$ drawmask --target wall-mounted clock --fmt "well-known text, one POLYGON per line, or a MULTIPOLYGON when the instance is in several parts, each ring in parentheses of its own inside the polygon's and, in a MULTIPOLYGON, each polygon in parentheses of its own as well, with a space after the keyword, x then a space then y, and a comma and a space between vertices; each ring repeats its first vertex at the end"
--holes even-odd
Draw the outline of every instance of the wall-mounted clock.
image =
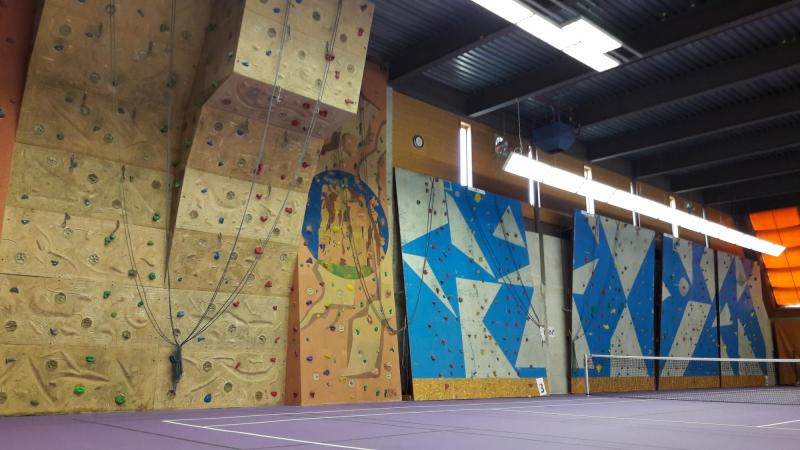
POLYGON ((412 141, 414 147, 418 149, 422 149, 424 146, 424 140, 422 136, 420 135, 414 135, 412 141))

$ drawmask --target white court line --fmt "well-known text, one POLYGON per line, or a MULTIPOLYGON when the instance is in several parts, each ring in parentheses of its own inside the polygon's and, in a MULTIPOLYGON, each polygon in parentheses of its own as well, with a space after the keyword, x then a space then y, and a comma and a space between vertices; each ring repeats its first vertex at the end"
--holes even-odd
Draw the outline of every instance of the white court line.
POLYGON ((193 425, 165 420, 164 422, 172 424, 215 431, 245 435, 292 442, 306 444, 348 449, 357 450, 374 450, 369 448, 341 445, 322 442, 302 440, 270 435, 261 434, 234 430, 229 430, 207 426, 193 425))
MULTIPOLYGON (((213 424, 209 427, 225 427, 277 423, 303 421, 311 421, 316 420, 374 417, 399 415, 414 414, 424 414, 448 412, 487 411, 499 411, 514 410, 514 408, 552 408, 560 406, 585 406, 610 404, 643 402, 649 400, 636 399, 638 400, 630 400, 606 402, 576 403, 573 402, 568 405, 551 404, 534 406, 526 406, 495 408, 468 408, 446 409, 419 411, 390 412, 384 413, 323 416, 281 419, 261 421, 237 423, 213 424)), ((171 421, 165 421, 171 423, 176 423, 171 421)))
POLYGON ((796 419, 798 420, 793 420, 781 422, 774 423, 762 425, 759 425, 758 428, 763 428, 772 427, 778 425, 786 424, 791 423, 800 422, 800 419, 796 419))
MULTIPOLYGON (((411 409, 434 408, 446 406, 441 404, 434 405, 412 405, 389 407, 359 408, 331 410, 324 410, 296 412, 267 413, 261 414, 231 416, 209 417, 174 419, 170 419, 170 421, 179 421, 183 422, 190 421, 228 419, 293 415, 328 414, 328 413, 347 412, 374 411, 404 409, 411 409)), ((517 401, 494 402, 466 403, 460 405, 462 406, 495 405, 522 404, 539 404, 548 400, 541 400, 528 399, 517 401)), ((585 398, 579 398, 559 400, 552 404, 585 400, 585 398)), ((537 399, 544 397, 535 397, 537 399)))
MULTIPOLYGON (((581 414, 559 413, 554 412, 528 411, 516 409, 507 409, 511 412, 527 413, 534 414, 560 416, 598 419, 650 422, 665 423, 690 424, 742 428, 762 428, 765 426, 753 425, 730 424, 720 423, 705 422, 693 421, 686 421, 663 419, 657 419, 630 417, 610 416, 604 416, 581 414)), ((800 429, 782 428, 770 428, 785 430, 800 431, 800 429)))

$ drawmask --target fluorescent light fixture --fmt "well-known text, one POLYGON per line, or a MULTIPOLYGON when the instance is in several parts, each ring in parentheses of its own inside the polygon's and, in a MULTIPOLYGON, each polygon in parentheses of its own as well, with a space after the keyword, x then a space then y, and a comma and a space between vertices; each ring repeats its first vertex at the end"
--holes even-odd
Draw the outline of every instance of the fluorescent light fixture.
POLYGON ((559 50, 578 44, 581 40, 575 34, 571 35, 566 33, 557 25, 551 22, 545 18, 537 14, 533 14, 532 16, 518 23, 517 26, 539 39, 559 50))
POLYGON ((503 166, 504 171, 556 188, 581 195, 585 197, 589 194, 593 199, 630 211, 659 220, 736 245, 773 256, 778 256, 784 251, 785 247, 741 232, 732 228, 678 210, 657 202, 593 180, 588 180, 578 175, 536 160, 534 160, 517 153, 512 153, 503 166))
POLYGON ((581 43, 561 50, 573 58, 599 72, 605 71, 618 66, 620 64, 617 60, 606 54, 593 51, 589 48, 585 47, 581 43))
POLYGON ((519 1, 515 0, 472 0, 473 2, 497 15, 513 24, 517 24, 533 15, 533 11, 519 1))

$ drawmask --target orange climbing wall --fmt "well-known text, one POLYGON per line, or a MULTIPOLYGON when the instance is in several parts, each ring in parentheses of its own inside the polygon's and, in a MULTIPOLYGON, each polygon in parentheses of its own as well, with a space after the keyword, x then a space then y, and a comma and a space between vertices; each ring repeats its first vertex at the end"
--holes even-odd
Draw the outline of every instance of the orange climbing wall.
MULTIPOLYGON (((44 1, 30 62, 18 127, 0 247, 0 360, 0 415, 103 410, 134 410, 154 407, 158 380, 167 374, 158 369, 159 339, 149 322, 132 278, 125 226, 120 226, 123 197, 120 189, 123 172, 135 265, 141 273, 154 315, 165 315, 163 280, 165 220, 153 220, 154 213, 164 213, 167 195, 167 98, 169 25, 166 1, 117 2, 117 8, 108 8, 105 2, 44 1), (112 34, 116 38, 114 71, 110 62, 112 34)), ((183 0, 177 2, 173 119, 180 123, 203 41, 209 9, 207 3, 183 0)))
POLYGON ((783 254, 776 257, 762 255, 776 303, 781 306, 800 305, 800 209, 793 207, 750 214, 751 223, 758 237, 785 246, 786 250, 783 254))
POLYGON ((3 61, 3 69, 0 75, 0 236, 2 232, 2 220, 10 179, 10 173, 16 127, 23 89, 32 35, 32 26, 35 2, 16 2, 10 3, 2 2, 0 6, 0 50, 0 61, 3 61))
POLYGON ((365 71, 357 117, 345 124, 324 146, 310 190, 302 230, 303 244, 298 247, 298 284, 296 294, 292 299, 292 326, 288 359, 287 401, 298 404, 314 404, 400 400, 400 384, 397 347, 395 309, 390 241, 392 207, 386 179, 386 76, 376 65, 368 64, 365 71))

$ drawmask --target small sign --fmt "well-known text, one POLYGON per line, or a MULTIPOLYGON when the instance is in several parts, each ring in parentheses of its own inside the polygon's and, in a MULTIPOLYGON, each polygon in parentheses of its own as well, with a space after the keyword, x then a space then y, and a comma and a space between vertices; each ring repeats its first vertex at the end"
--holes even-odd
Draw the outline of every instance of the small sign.
POLYGON ((543 378, 538 378, 537 377, 536 382, 538 389, 538 391, 540 396, 546 396, 547 394, 546 386, 543 378))
POLYGON ((553 338, 554 338, 556 334, 556 330, 555 327, 548 327, 548 337, 553 338))

